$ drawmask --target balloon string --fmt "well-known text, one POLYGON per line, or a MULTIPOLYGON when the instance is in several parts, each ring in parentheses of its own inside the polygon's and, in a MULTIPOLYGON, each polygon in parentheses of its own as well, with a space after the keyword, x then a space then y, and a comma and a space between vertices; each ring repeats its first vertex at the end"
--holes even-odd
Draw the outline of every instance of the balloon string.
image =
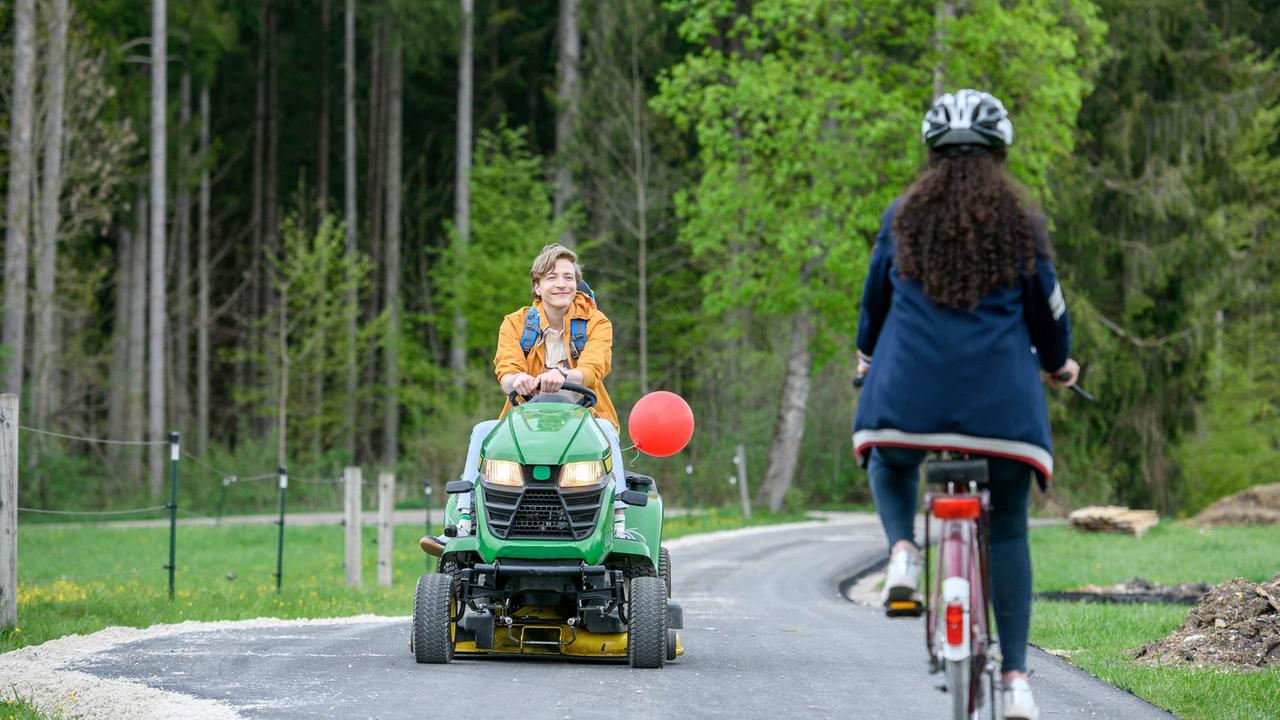
POLYGON ((638 459, 641 453, 641 452, 637 447, 635 454, 632 459, 631 459, 629 464, 634 464, 638 459))

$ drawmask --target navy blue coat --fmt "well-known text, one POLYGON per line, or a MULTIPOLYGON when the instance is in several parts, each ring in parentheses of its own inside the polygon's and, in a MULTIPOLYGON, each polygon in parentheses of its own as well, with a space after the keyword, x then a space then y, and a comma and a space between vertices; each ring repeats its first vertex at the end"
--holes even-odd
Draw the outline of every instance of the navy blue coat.
POLYGON ((863 463, 874 445, 967 451, 1026 461, 1047 480, 1053 475, 1052 446, 1041 369, 1051 373, 1064 365, 1069 356, 1071 333, 1069 316, 1047 248, 1046 225, 1041 217, 1032 222, 1038 248, 1034 274, 1024 275, 1012 286, 999 286, 988 293, 974 310, 946 308, 926 298, 921 283, 901 277, 894 265, 894 241, 891 229, 899 198, 884 213, 864 286, 857 340, 858 352, 873 359, 858 404, 853 430, 854 449, 863 463))

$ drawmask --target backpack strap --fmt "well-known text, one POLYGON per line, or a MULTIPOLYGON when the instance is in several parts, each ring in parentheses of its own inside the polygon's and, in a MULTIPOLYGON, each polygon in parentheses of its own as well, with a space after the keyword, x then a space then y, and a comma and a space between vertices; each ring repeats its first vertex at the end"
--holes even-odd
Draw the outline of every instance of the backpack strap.
MULTIPOLYGON (((536 305, 530 307, 526 315, 524 328, 520 343, 522 349, 526 356, 532 351, 542 334, 540 316, 536 305)), ((587 341, 587 319, 570 319, 570 335, 572 356, 575 360, 579 357, 587 341)), ((583 280, 578 283, 578 290, 588 295, 593 305, 595 304, 595 294, 583 280)))
MULTIPOLYGON (((570 324, 571 349, 575 360, 580 356, 587 339, 586 335, 587 319, 571 319, 570 324)), ((585 280, 579 280, 577 290, 585 294, 590 298, 592 305, 596 305, 596 298, 594 292, 585 280)))
POLYGON ((541 325, 539 312, 536 306, 531 305, 526 315, 523 333, 520 341, 520 345, 526 357, 533 349, 541 335, 541 325))
POLYGON ((579 357, 587 340, 586 331, 587 319, 570 319, 570 328, 571 348, 573 352, 573 356, 575 360, 579 357))

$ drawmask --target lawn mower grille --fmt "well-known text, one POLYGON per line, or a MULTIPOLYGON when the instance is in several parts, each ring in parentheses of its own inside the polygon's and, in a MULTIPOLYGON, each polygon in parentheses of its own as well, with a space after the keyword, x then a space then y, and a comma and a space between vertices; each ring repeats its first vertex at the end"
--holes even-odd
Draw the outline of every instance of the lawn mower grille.
POLYGON ((596 524, 603 489, 563 494, 555 488, 526 488, 522 491, 499 490, 486 486, 484 490, 486 517, 490 531, 501 539, 550 539, 581 540, 590 535, 596 524))

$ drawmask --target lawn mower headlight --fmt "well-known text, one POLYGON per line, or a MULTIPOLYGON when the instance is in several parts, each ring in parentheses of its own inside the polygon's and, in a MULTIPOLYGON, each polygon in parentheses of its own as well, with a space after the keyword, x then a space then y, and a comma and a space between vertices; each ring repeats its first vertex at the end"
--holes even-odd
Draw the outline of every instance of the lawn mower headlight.
POLYGON ((600 461, 571 462, 562 466, 559 479, 559 486, 563 488, 576 488, 592 486, 600 483, 605 474, 604 463, 600 461))
POLYGON ((491 484, 515 487, 520 487, 524 486, 521 467, 517 462, 485 459, 481 466, 481 473, 484 477, 485 481, 491 484))

